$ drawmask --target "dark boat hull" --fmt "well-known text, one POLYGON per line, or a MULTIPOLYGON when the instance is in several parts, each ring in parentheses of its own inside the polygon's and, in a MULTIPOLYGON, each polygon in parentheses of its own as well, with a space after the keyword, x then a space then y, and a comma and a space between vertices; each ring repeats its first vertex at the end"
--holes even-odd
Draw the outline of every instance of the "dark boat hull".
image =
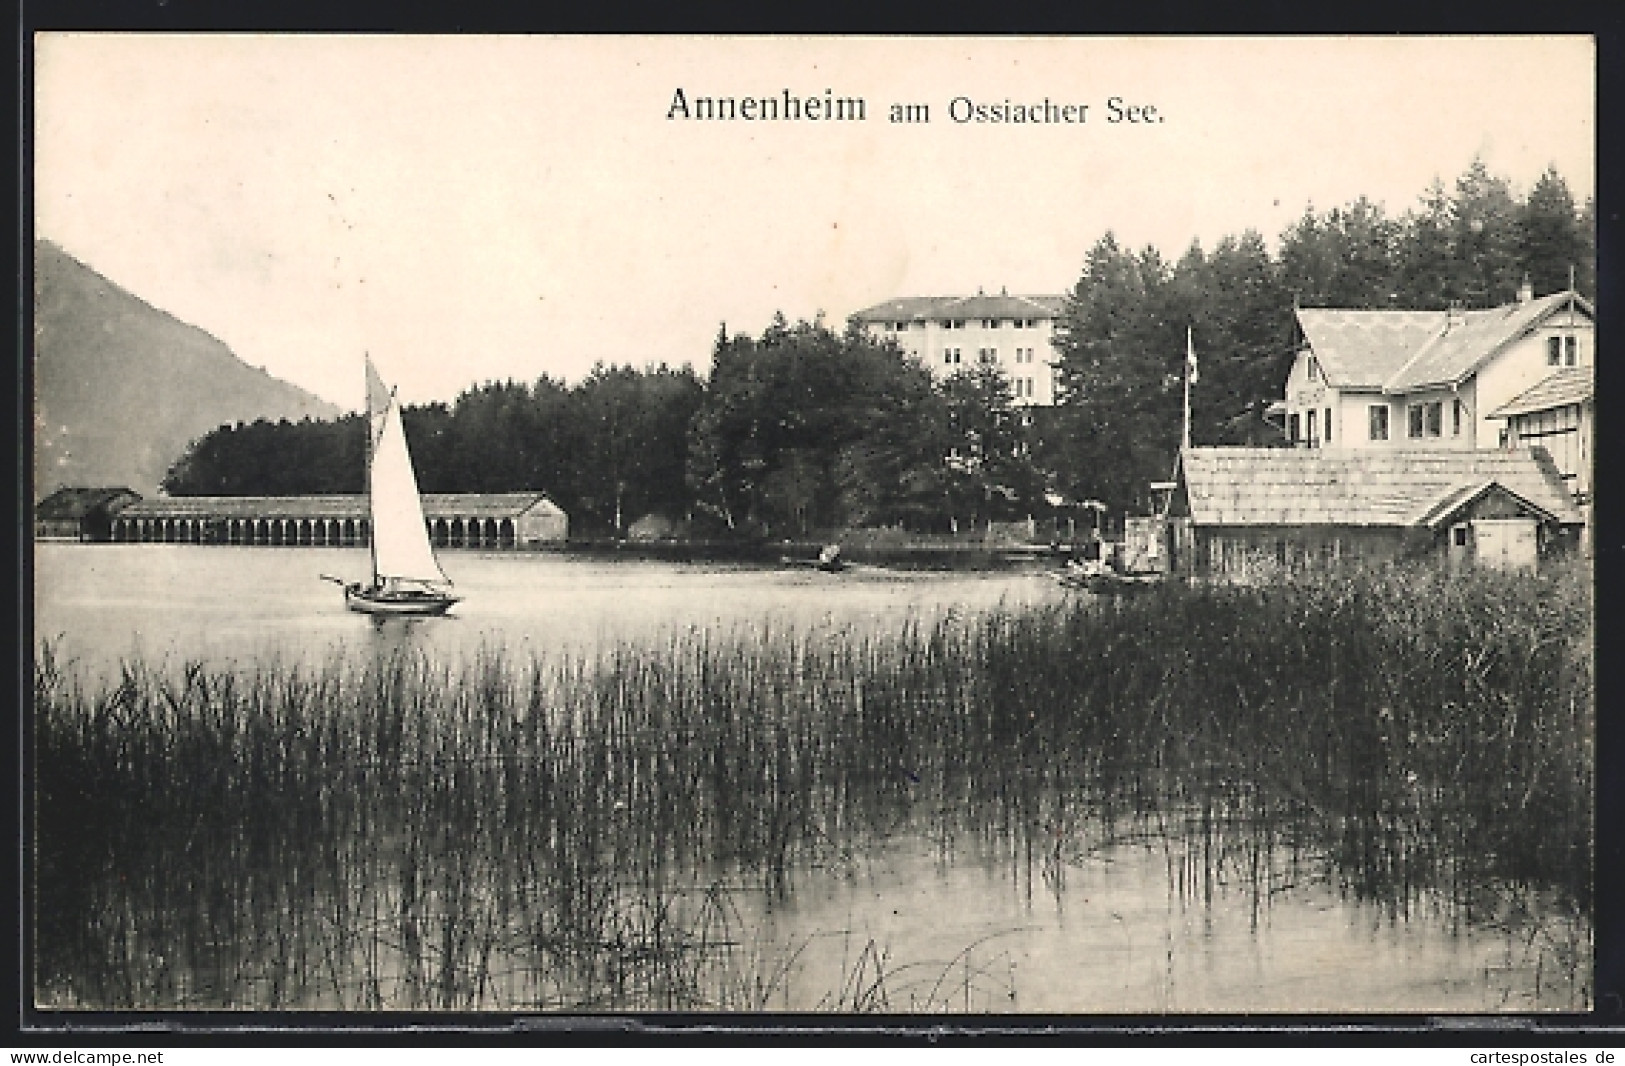
POLYGON ((345 586, 345 603, 350 610, 378 616, 443 616, 461 598, 444 594, 424 591, 385 593, 364 588, 355 584, 345 586))
POLYGON ((1064 571, 1056 575, 1056 580, 1064 587, 1098 593, 1132 592, 1146 590, 1157 586, 1166 579, 1166 575, 1155 573, 1124 575, 1109 571, 1086 573, 1074 571, 1064 571))

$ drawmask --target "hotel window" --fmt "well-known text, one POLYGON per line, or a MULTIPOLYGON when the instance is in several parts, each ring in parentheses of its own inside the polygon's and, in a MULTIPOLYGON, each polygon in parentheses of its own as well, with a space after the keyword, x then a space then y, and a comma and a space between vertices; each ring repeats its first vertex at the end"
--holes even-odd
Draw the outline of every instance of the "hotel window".
POLYGON ((1421 438, 1423 434, 1424 414, 1422 404, 1412 404, 1407 407, 1408 424, 1407 429, 1407 435, 1411 438, 1421 438))
POLYGON ((961 356, 960 349, 956 348, 945 349, 943 355, 945 364, 958 364, 961 360, 961 356))
POLYGON ((1437 437, 1442 435, 1442 402, 1433 402, 1425 405, 1426 429, 1426 435, 1430 437, 1437 437))
POLYGON ((1460 436, 1462 424, 1463 407, 1462 402, 1458 399, 1454 399, 1452 409, 1452 436, 1460 436))
POLYGON ((1326 442, 1330 443, 1333 437, 1332 428, 1332 409, 1328 407, 1325 411, 1324 426, 1324 438, 1326 442))
POLYGON ((1369 417, 1369 439, 1373 441, 1386 441, 1389 437, 1389 408, 1385 405, 1370 405, 1368 409, 1369 417))
POLYGON ((1318 373, 1318 364, 1316 358, 1311 355, 1306 362, 1306 377, 1312 382, 1316 377, 1318 373))
POLYGON ((1300 440, 1300 415, 1297 413, 1291 413, 1288 417, 1288 439, 1290 443, 1295 444, 1300 440))
POLYGON ((1560 365, 1563 340, 1560 336, 1552 336, 1548 338, 1548 365, 1553 366, 1560 365))
POLYGON ((1318 424, 1317 422, 1318 414, 1316 409, 1310 409, 1306 414, 1306 434, 1308 441, 1311 446, 1319 444, 1318 424))
POLYGON ((1563 339, 1565 343, 1564 366, 1575 366, 1577 362, 1578 344, 1578 339, 1574 336, 1567 336, 1563 339))

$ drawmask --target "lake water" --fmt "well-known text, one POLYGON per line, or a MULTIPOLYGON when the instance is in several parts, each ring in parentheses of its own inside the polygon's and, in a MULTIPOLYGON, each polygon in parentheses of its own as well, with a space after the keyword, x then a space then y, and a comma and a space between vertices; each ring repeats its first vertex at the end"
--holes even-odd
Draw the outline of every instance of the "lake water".
POLYGON ((442 552, 442 565, 465 600, 443 619, 379 621, 344 609, 341 590, 320 575, 363 579, 369 563, 364 549, 244 548, 166 544, 41 544, 35 556, 35 636, 59 641, 62 654, 100 671, 135 653, 154 660, 252 664, 273 657, 316 663, 330 656, 408 645, 451 660, 491 645, 546 654, 585 653, 617 640, 646 640, 674 628, 795 627, 882 625, 910 616, 957 615, 1057 596, 1061 592, 1039 572, 979 573, 858 570, 832 575, 812 569, 599 559, 558 554, 442 552))
MULTIPOLYGON (((1403 919, 1345 897, 1306 866, 1268 872, 1262 885, 1225 882, 1194 893, 1176 873, 1186 864, 1175 842, 1109 840, 1043 870, 966 850, 946 855, 929 841, 904 837, 825 868, 796 871, 786 900, 740 893, 759 972, 776 974, 766 1008, 1003 1012, 1332 1011, 1437 1012, 1582 1007, 1584 993, 1560 965, 1562 929, 1536 926, 1507 931, 1460 927, 1424 913, 1403 919)), ((269 660, 314 664, 406 645, 450 663, 486 647, 587 654, 614 641, 652 641, 675 629, 889 627, 911 618, 959 616, 1066 595, 1039 572, 969 574, 862 570, 834 576, 807 569, 617 561, 547 554, 444 553, 444 567, 466 599, 448 618, 380 623, 344 609, 340 589, 319 579, 324 572, 354 580, 366 571, 366 554, 358 549, 38 544, 35 559, 35 638, 54 641, 59 659, 89 676, 107 676, 127 657, 250 669, 269 660)))

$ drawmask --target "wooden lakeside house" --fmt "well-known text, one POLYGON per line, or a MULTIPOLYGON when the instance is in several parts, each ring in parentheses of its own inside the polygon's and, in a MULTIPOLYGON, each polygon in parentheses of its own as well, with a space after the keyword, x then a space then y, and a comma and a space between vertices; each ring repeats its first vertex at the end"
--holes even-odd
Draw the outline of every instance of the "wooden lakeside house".
POLYGON ((1555 378, 1566 382, 1595 364, 1594 311, 1590 303, 1571 290, 1535 297, 1526 283, 1514 303, 1488 309, 1427 311, 1298 308, 1295 316, 1302 342, 1285 384, 1283 401, 1271 406, 1290 445, 1302 448, 1340 448, 1375 452, 1485 450, 1519 446, 1505 423, 1507 407, 1555 378))
POLYGON ((34 509, 34 536, 38 539, 89 541, 102 541, 110 539, 116 517, 125 509, 142 499, 140 494, 126 487, 77 488, 63 487, 38 502, 34 509))
POLYGON ((1534 569, 1542 556, 1575 544, 1583 521, 1551 457, 1543 449, 1376 452, 1366 449, 1197 447, 1183 451, 1164 526, 1165 550, 1173 572, 1199 577, 1248 581, 1285 568, 1434 557, 1452 566, 1484 565, 1513 569, 1534 569))
MULTIPOLYGON (((370 535, 367 500, 363 495, 317 495, 278 497, 162 497, 140 501, 122 510, 112 524, 110 539, 123 542, 166 542, 285 546, 340 546, 365 545, 370 535)), ((425 520, 433 545, 491 549, 520 549, 562 544, 568 537, 568 515, 543 494, 532 492, 484 494, 464 493, 423 495, 425 520)))

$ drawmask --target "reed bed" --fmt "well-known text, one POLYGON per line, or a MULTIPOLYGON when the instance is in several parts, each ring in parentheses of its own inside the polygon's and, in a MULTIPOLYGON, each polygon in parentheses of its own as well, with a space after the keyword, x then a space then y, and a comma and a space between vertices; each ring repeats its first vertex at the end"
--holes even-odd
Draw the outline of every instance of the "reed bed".
POLYGON ((884 945, 867 944, 839 987, 789 995, 798 945, 761 945, 740 915, 739 893, 775 898, 901 834, 925 835, 945 856, 971 849, 1060 894, 1068 870, 1123 842, 1153 841, 1167 853, 1170 892, 1211 900, 1216 883, 1247 886, 1257 909, 1299 882, 1322 880, 1401 919, 1418 912, 1513 930, 1583 998, 1591 913, 1593 712, 1590 577, 1578 567, 1530 577, 1387 569, 1283 580, 1265 588, 1172 586, 1126 600, 1082 599, 964 619, 915 619, 896 630, 685 632, 583 658, 517 661, 500 647, 450 666, 404 652, 307 668, 151 670, 129 662, 116 682, 91 687, 43 646, 35 664, 35 977, 39 1003, 82 1008, 561 1010, 763 1009, 798 1002, 839 1010, 938 1008, 972 1004, 970 975, 888 974, 884 945))

